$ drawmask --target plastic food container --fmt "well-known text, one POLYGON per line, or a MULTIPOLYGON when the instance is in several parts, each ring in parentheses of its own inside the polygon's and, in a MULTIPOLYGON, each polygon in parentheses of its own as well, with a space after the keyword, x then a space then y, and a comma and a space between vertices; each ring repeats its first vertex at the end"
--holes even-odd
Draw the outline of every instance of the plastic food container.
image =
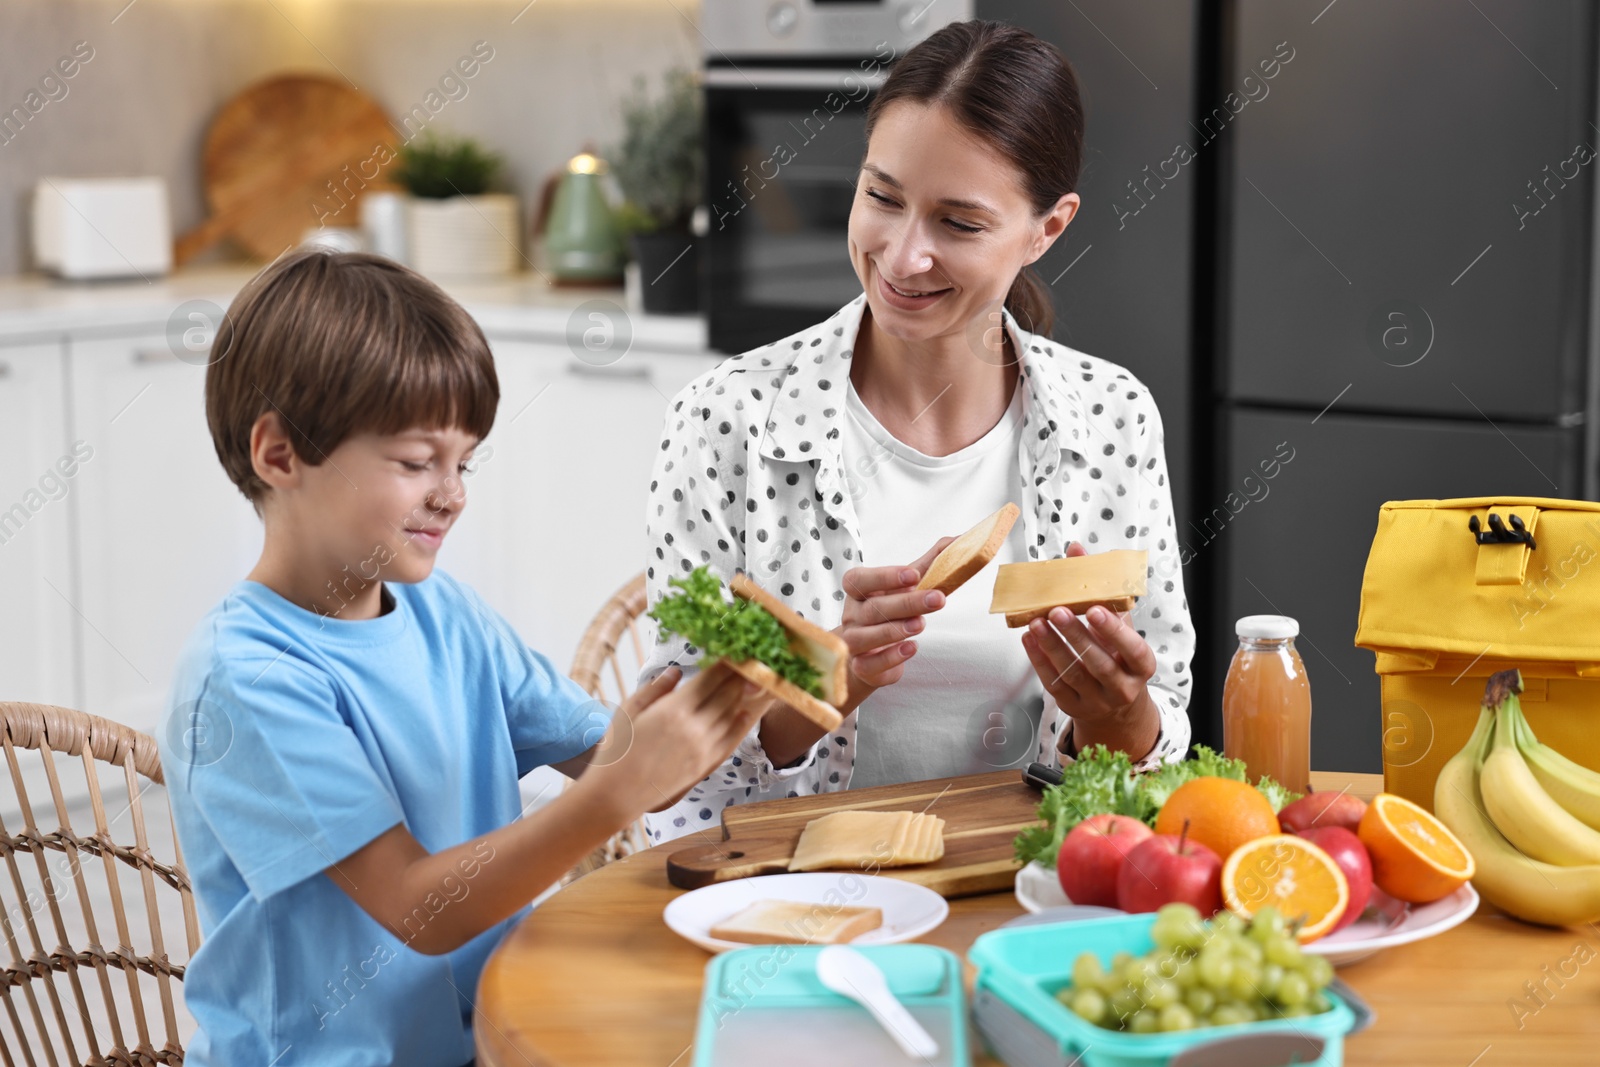
POLYGON ((1071 964, 1082 951, 1094 952, 1106 966, 1117 951, 1143 955, 1155 947, 1150 932, 1156 916, 1150 913, 996 930, 978 937, 967 956, 978 969, 973 998, 973 1021, 996 1054, 1011 1067, 1217 1067, 1278 1067, 1293 1064, 1339 1067, 1343 1062, 1343 1038, 1355 1025, 1356 1015, 1336 992, 1324 991, 1334 1007, 1319 1015, 1206 1028, 1181 1033, 1135 1034, 1107 1030, 1081 1019, 1055 998, 1056 991, 1070 985, 1071 964))
POLYGON ((961 961, 949 951, 921 943, 851 947, 871 959, 884 973, 889 988, 939 1045, 939 1054, 932 1060, 909 1059, 863 1006, 824 987, 816 975, 815 960, 822 946, 764 945, 732 950, 713 957, 707 967, 691 1067, 743 1067, 763 1063, 812 1063, 835 1067, 894 1067, 900 1065, 967 1067, 971 1063, 961 961))

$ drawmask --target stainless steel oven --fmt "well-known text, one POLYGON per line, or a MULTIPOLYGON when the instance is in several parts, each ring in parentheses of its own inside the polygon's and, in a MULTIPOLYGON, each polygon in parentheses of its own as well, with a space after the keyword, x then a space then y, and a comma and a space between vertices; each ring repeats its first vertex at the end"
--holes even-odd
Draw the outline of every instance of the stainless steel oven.
POLYGON ((707 127, 707 227, 704 255, 709 340, 712 348, 733 354, 775 340, 826 317, 861 292, 846 250, 846 228, 863 151, 866 108, 896 58, 944 24, 972 17, 972 0, 704 0, 701 11, 707 127))

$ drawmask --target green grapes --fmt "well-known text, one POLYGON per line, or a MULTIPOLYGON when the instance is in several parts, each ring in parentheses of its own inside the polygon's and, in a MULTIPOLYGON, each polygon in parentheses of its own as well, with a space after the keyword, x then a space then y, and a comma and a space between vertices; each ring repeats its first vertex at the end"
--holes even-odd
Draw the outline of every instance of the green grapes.
POLYGON ((1105 998, 1099 991, 1089 988, 1083 988, 1074 993, 1070 1002, 1070 1007, 1073 1012, 1091 1023, 1102 1024, 1109 1009, 1105 998))
POLYGON ((1170 904, 1159 910, 1149 932, 1155 948, 1140 956, 1118 951, 1107 962, 1086 951, 1073 960, 1070 983, 1056 993, 1058 1000, 1083 1020, 1107 1029, 1139 1034, 1170 1033, 1281 1018, 1300 1018, 1331 1010, 1332 1002, 1323 991, 1334 976, 1326 957, 1304 954, 1283 916, 1269 905, 1248 920, 1226 911, 1207 921, 1189 904, 1170 904))
POLYGON ((1197 1017, 1208 1017, 1219 1002, 1215 993, 1208 989, 1201 987, 1196 987, 1188 991, 1185 995, 1184 1002, 1197 1017))
POLYGON ((1082 989, 1098 989, 1105 985, 1110 977, 1097 957, 1089 953, 1083 953, 1074 962, 1072 970, 1072 986, 1082 989))
POLYGON ((1193 1029, 1196 1025, 1196 1015, 1186 1006, 1179 1003, 1173 1003, 1162 1008, 1158 1017, 1158 1029, 1162 1032, 1175 1032, 1193 1029))

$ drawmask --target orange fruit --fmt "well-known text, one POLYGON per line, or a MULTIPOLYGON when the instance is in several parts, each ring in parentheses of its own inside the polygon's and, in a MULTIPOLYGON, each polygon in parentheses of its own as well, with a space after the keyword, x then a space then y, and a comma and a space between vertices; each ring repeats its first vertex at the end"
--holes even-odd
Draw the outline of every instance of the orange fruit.
POLYGON ((1285 833, 1258 838, 1239 847, 1229 856, 1222 871, 1222 891, 1227 908, 1248 918, 1265 906, 1273 905, 1288 922, 1301 921, 1296 937, 1301 943, 1312 941, 1331 931, 1345 912, 1349 902, 1349 886, 1343 871, 1327 852, 1303 838, 1285 833))
POLYGON ((1458 838, 1433 815, 1416 804, 1397 795, 1380 793, 1369 806, 1358 827, 1358 836, 1370 855, 1375 885, 1396 899, 1415 904, 1430 903, 1454 892, 1475 874, 1475 860, 1458 838))
POLYGON ((1158 812, 1155 827, 1156 834, 1177 836, 1183 833, 1185 821, 1188 825, 1187 837, 1208 846, 1224 861, 1237 848, 1249 841, 1280 832, 1280 825, 1270 802, 1257 790, 1246 782, 1217 777, 1199 777, 1185 783, 1175 790, 1158 812))

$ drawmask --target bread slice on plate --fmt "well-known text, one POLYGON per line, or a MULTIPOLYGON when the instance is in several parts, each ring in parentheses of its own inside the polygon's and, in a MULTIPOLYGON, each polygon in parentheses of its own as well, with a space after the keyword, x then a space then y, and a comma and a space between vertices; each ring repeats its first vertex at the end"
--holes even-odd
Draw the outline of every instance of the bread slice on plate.
POLYGON ((948 596, 993 560, 1003 545, 1020 513, 1018 506, 1008 502, 1004 507, 981 521, 946 547, 933 561, 916 588, 920 590, 937 590, 948 596))
POLYGON ((751 944, 829 944, 844 943, 883 925, 882 911, 878 908, 762 899, 749 905, 710 928, 709 936, 720 940, 751 944))
POLYGON ((736 574, 729 583, 729 589, 736 596, 759 605, 773 615, 789 634, 791 648, 812 663, 819 670, 823 700, 818 698, 779 676, 768 666, 755 660, 728 661, 730 667, 825 730, 835 730, 843 720, 835 705, 845 702, 848 694, 848 669, 849 649, 843 639, 805 619, 743 574, 736 574))

